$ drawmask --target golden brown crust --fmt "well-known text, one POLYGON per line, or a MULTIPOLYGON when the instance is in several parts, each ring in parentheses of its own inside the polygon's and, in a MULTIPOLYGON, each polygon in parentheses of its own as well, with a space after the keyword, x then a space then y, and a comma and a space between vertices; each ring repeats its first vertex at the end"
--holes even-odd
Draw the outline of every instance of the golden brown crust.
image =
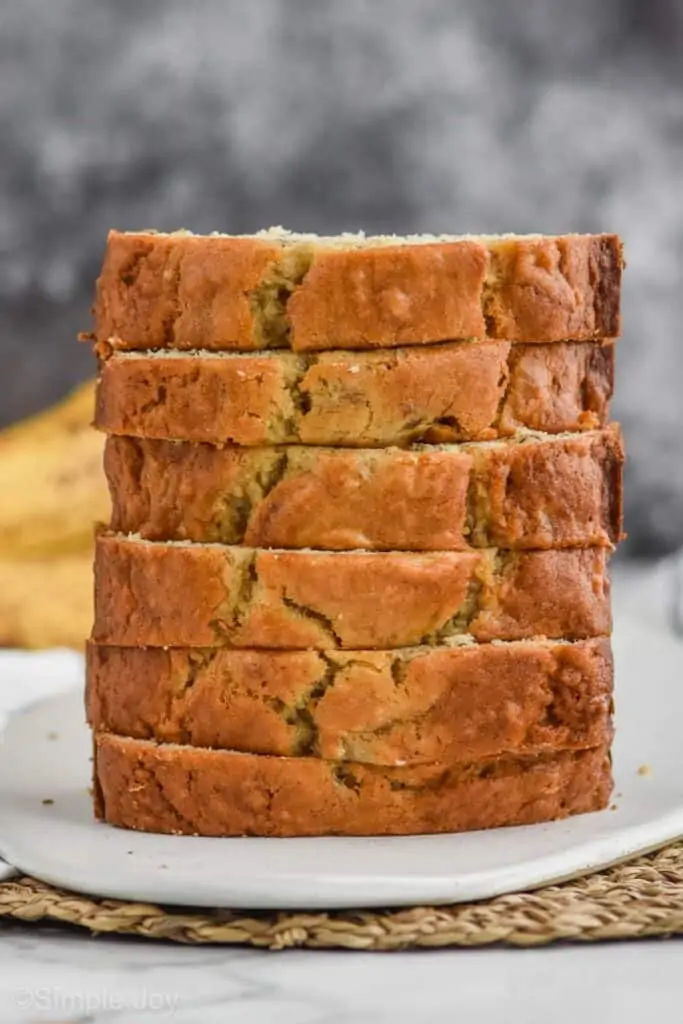
POLYGON ((526 549, 544 549, 549 547, 604 546, 616 545, 622 537, 624 447, 619 427, 613 423, 607 430, 526 443, 489 446, 471 445, 468 449, 473 459, 469 498, 470 543, 474 546, 526 549))
POLYGON ((497 425, 498 432, 503 436, 528 425, 531 429, 548 432, 583 430, 605 425, 614 388, 615 345, 559 345, 512 346, 508 363, 508 381, 505 401, 501 404, 497 425))
POLYGON ((501 239, 490 246, 489 278, 485 287, 484 305, 489 336, 515 341, 576 339, 617 337, 620 332, 620 291, 623 260, 620 240, 614 235, 588 236, 573 235, 551 238, 501 239))
POLYGON ((582 749, 608 743, 611 736, 612 659, 609 640, 601 639, 573 643, 527 642, 345 653, 339 652, 137 648, 88 646, 86 702, 89 723, 95 730, 162 742, 284 756, 307 756, 384 765, 468 762, 507 754, 528 755, 563 749, 582 749))
POLYGON ((103 347, 152 349, 159 348, 183 349, 207 346, 211 339, 245 339, 246 349, 253 334, 253 318, 249 294, 257 288, 271 261, 278 258, 280 247, 260 240, 231 239, 228 246, 222 238, 185 235, 127 234, 111 231, 108 237, 103 266, 97 283, 95 309, 97 341, 103 347))
POLYGON ((356 349, 425 344, 459 338, 488 338, 532 342, 616 337, 620 327, 621 242, 614 235, 467 239, 419 244, 329 246, 325 241, 288 243, 274 236, 257 238, 199 237, 188 235, 122 234, 112 231, 109 236, 95 302, 96 337, 100 350, 155 348, 229 350, 253 350, 268 344, 301 351, 334 348, 356 349))
POLYGON ((327 352, 315 357, 289 353, 219 356, 158 356, 122 354, 103 362, 97 392, 96 426, 111 434, 248 446, 299 443, 315 445, 366 447, 490 439, 526 428, 554 433, 595 428, 605 424, 612 387, 613 349, 588 343, 518 346, 497 342, 469 343, 465 342, 422 348, 359 353, 327 352))
POLYGON ((579 752, 568 751, 534 758, 506 759, 463 765, 438 764, 395 768, 330 762, 309 758, 278 758, 252 754, 163 745, 101 733, 95 737, 95 809, 97 816, 114 825, 143 831, 214 836, 261 835, 265 836, 406 834, 452 832, 509 825, 529 824, 605 808, 612 788, 610 759, 606 746, 579 752))
POLYGON ((387 648, 437 642, 467 633, 480 640, 539 637, 578 639, 610 633, 609 591, 606 549, 575 549, 505 553, 495 550, 437 553, 280 551, 232 547, 153 543, 102 534, 96 544, 95 622, 92 637, 96 642, 116 645, 261 647, 286 649, 387 648))
POLYGON ((624 450, 617 426, 602 431, 562 437, 530 438, 498 444, 426 449, 341 449, 292 446, 279 448, 217 448, 207 445, 113 436, 107 439, 104 462, 112 500, 112 530, 138 534, 148 540, 183 540, 284 548, 399 550, 462 550, 472 546, 520 549, 617 544, 621 533, 621 472, 624 450))

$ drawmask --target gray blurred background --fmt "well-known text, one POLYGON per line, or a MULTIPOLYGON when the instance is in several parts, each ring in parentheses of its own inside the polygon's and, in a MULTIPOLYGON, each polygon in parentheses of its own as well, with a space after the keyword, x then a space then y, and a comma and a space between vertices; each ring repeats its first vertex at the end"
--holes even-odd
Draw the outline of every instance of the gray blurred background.
POLYGON ((629 449, 627 523, 631 554, 660 553, 683 543, 683 287, 683 0, 264 0, 0 0, 0 424, 39 408, 94 371, 88 349, 74 342, 76 331, 89 328, 89 305, 108 227, 246 231, 276 223, 300 230, 434 231, 619 231, 625 238, 628 262, 615 415, 624 423, 629 449))

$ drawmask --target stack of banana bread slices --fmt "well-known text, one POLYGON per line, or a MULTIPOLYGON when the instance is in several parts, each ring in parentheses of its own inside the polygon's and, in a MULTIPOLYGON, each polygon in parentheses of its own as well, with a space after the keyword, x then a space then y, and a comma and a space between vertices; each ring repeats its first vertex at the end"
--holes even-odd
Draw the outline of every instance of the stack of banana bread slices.
POLYGON ((622 440, 617 426, 607 424, 623 262, 617 236, 366 237, 319 238, 272 229, 254 236, 111 233, 97 290, 94 341, 100 363, 96 423, 107 437, 105 464, 113 505, 112 521, 97 535, 95 621, 88 653, 87 712, 95 737, 95 813, 112 824, 148 831, 213 835, 407 834, 465 830, 536 822, 605 807, 611 790, 612 684, 608 559, 621 534, 622 440))

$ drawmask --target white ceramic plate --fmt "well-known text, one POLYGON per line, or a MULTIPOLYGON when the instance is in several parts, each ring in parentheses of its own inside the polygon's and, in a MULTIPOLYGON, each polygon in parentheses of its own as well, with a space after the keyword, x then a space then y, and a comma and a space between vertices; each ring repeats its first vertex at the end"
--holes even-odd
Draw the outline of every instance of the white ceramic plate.
POLYGON ((46 701, 12 718, 0 749, 0 854, 23 871, 66 888, 115 898, 210 907, 255 908, 328 908, 445 903, 484 898, 571 877, 604 866, 683 835, 683 783, 681 741, 683 714, 683 645, 655 623, 647 627, 622 617, 614 637, 617 666, 617 737, 615 747, 615 809, 550 824, 466 834, 402 838, 216 839, 147 835, 115 829, 93 821, 89 794, 90 736, 84 724, 80 689, 46 701))

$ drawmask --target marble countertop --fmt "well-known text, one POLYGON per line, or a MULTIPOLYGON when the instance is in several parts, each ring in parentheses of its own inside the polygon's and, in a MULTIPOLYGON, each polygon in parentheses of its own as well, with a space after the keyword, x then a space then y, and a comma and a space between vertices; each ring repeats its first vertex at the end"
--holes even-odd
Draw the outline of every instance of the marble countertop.
POLYGON ((408 1024, 503 1024, 575 1024, 580 1019, 612 1024, 673 1019, 683 993, 680 967, 683 947, 678 940, 555 947, 538 950, 458 950, 400 953, 368 953, 297 951, 271 952, 224 948, 201 948, 109 938, 88 938, 76 933, 14 925, 0 931, 0 1021, 12 1024, 28 1021, 67 1021, 85 1024, 139 1024, 140 1019, 178 1024, 408 1024))
MULTIPOLYGON (((416 1024, 472 1024, 542 1024, 600 1020, 601 1024, 629 1024, 644 1019, 674 1018, 683 995, 683 946, 679 940, 616 943, 581 946, 559 945, 537 950, 496 949, 373 953, 295 951, 271 952, 223 947, 191 947, 122 938, 94 938, 79 931, 10 923, 0 926, 0 1024, 67 1021, 82 1024, 138 1024, 142 1020, 168 1020, 178 1024, 341 1024, 416 1024)), ((624 607, 638 606, 651 615, 661 615, 670 587, 666 573, 651 574, 631 568, 618 572, 618 603, 624 607)))

